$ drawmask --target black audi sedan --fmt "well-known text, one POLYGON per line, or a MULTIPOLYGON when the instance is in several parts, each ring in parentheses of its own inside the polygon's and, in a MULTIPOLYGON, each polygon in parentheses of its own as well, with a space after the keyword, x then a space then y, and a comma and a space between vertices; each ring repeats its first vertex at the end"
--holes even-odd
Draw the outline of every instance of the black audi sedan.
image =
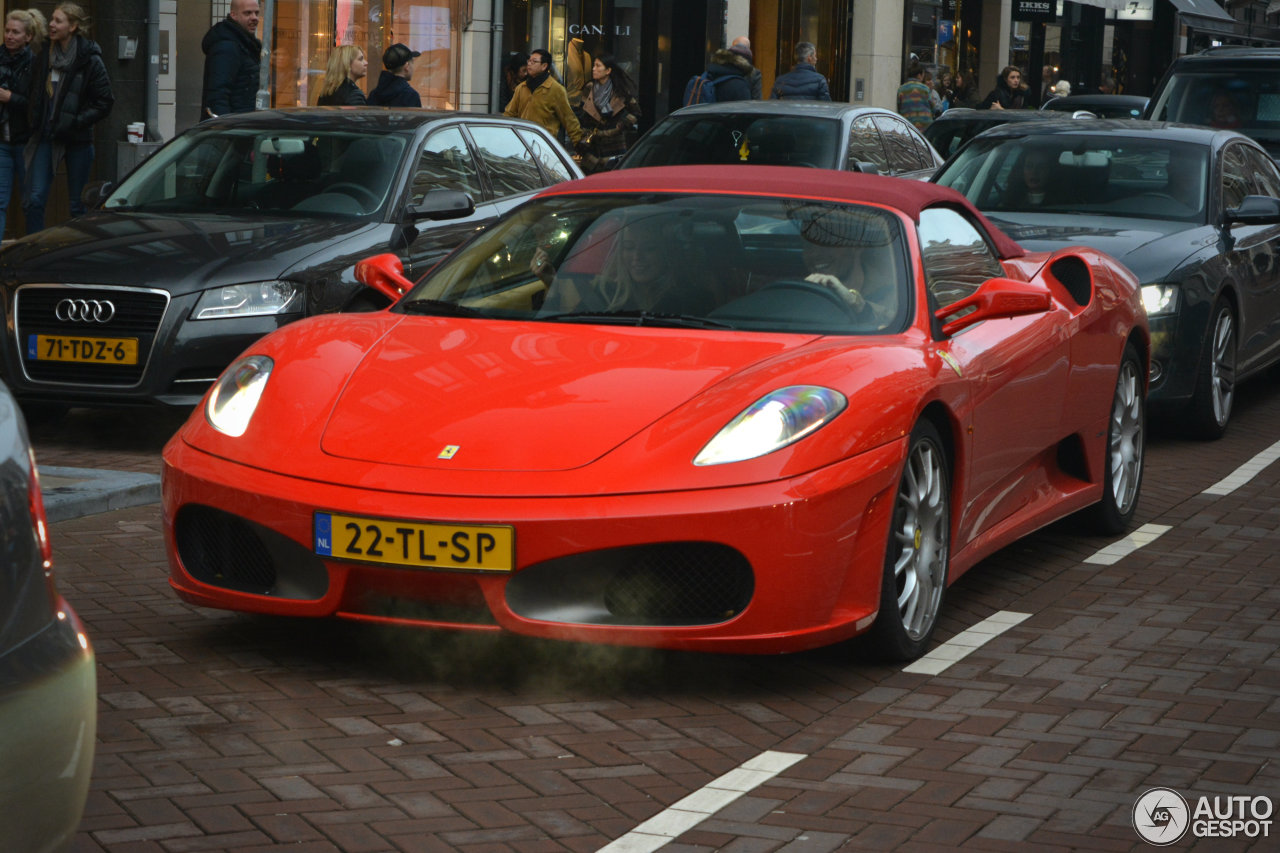
POLYGON ((1230 419, 1237 382, 1280 360, 1280 172, 1265 150, 1252 139, 1231 130, 1133 120, 1061 121, 1006 125, 978 136, 939 172, 935 181, 961 191, 1006 233, 1032 252, 1082 245, 1106 252, 1122 262, 1139 277, 1152 335, 1149 401, 1155 411, 1178 412, 1188 432, 1203 438, 1220 438, 1230 419))
POLYGON ((391 251, 400 256, 409 274, 417 276, 482 227, 544 186, 582 176, 569 154, 539 125, 498 116, 368 108, 306 108, 252 112, 203 122, 172 140, 125 178, 96 211, 24 238, 0 251, 0 293, 7 313, 2 373, 16 397, 35 406, 159 404, 193 406, 226 366, 253 340, 295 319, 320 313, 381 308, 388 299, 358 284, 352 271, 356 260, 391 251))

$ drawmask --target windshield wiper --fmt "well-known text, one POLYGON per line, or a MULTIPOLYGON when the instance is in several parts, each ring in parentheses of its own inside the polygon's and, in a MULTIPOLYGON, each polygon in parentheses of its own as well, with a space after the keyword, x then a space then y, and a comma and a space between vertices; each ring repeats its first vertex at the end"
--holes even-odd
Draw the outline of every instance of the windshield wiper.
POLYGON ((480 317, 486 315, 475 309, 458 303, 435 299, 420 298, 401 303, 400 307, 407 313, 427 315, 465 317, 480 317))
POLYGON ((628 310, 624 311, 583 311, 544 315, 536 318, 540 320, 559 321, 582 321, 634 325, 667 326, 691 328, 706 328, 729 329, 734 327, 729 324, 698 316, 674 313, 664 313, 641 310, 628 310))

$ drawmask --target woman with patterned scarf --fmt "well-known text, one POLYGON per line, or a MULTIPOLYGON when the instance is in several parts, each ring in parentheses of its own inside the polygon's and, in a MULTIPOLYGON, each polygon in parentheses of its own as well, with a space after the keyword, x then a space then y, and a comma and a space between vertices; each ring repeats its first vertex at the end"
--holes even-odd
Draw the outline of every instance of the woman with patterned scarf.
POLYGON ((640 114, 640 109, 631 80, 610 54, 602 54, 593 61, 591 72, 592 79, 583 92, 581 124, 586 134, 580 147, 584 173, 601 170, 608 158, 624 153, 634 137, 640 114))
POLYGON ((70 211, 73 217, 86 212, 80 195, 88 179, 94 158, 93 125, 108 115, 114 102, 109 79, 99 46, 80 32, 88 27, 84 9, 75 3, 63 2, 56 7, 49 20, 49 48, 38 55, 33 63, 29 116, 32 135, 25 150, 28 180, 24 209, 28 234, 44 228, 45 207, 57 164, 65 158, 70 211))
POLYGON ((25 168, 24 148, 30 136, 27 112, 33 53, 41 48, 46 31, 46 23, 43 13, 35 9, 13 10, 6 16, 4 24, 4 49, 0 51, 0 235, 4 234, 7 210, 14 186, 24 182, 25 168))

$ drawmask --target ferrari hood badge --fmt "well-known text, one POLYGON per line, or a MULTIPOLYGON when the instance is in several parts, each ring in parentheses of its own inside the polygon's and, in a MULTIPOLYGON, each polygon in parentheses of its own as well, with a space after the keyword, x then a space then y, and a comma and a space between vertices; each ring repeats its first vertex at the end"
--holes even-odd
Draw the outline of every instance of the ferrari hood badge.
POLYGON ((457 445, 446 445, 439 453, 437 459, 447 460, 452 459, 461 448, 457 445))

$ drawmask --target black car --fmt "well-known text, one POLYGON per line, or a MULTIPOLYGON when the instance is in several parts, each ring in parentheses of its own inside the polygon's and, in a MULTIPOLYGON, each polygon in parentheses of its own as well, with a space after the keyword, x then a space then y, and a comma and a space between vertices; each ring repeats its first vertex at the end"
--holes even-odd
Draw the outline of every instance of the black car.
POLYGON ((975 139, 937 175, 936 182, 961 191, 1010 236, 1032 252, 1081 245, 1103 251, 1121 261, 1139 278, 1152 332, 1150 403, 1157 410, 1185 409, 1187 430, 1203 438, 1221 437, 1230 417, 1237 382, 1280 359, 1280 172, 1265 150, 1250 138, 1232 131, 1138 120, 1100 120, 1008 125, 975 139))
POLYGON ((1012 122, 1038 121, 1061 117, 1038 110, 1026 109, 1013 110, 997 109, 980 109, 957 107, 948 110, 934 120, 924 131, 924 135, 943 158, 951 157, 965 145, 970 139, 991 128, 1012 122))
POLYGON ((737 164, 788 165, 865 172, 924 180, 931 176, 943 160, 916 128, 897 114, 884 109, 829 102, 768 100, 723 102, 686 107, 670 114, 641 138, 621 160, 619 168, 667 165, 737 164))
POLYGON ((1172 121, 1238 130, 1256 140, 1275 158, 1280 158, 1280 48, 1223 46, 1180 57, 1171 64, 1158 84, 1143 117, 1151 120, 1172 121))
POLYGON ((70 849, 80 823, 94 762, 97 696, 94 653, 83 624, 56 588, 48 526, 39 480, 23 416, 6 388, 0 383, 0 547, 0 705, 0 806, 6 816, 0 823, 0 851, 50 851, 70 849))
POLYGON ((0 286, 10 317, 2 359, 4 376, 16 396, 24 402, 64 405, 165 404, 193 406, 231 360, 253 340, 289 322, 316 313, 380 308, 387 300, 354 280, 353 263, 376 253, 396 252, 412 275, 421 274, 470 235, 544 186, 582 176, 572 160, 545 130, 532 123, 495 116, 411 110, 325 108, 253 112, 204 122, 175 138, 125 178, 97 211, 25 238, 0 251, 0 286))
POLYGON ((1041 106, 1042 110, 1074 113, 1085 111, 1098 118, 1141 119, 1149 100, 1146 96, 1117 94, 1082 94, 1051 98, 1041 106))

